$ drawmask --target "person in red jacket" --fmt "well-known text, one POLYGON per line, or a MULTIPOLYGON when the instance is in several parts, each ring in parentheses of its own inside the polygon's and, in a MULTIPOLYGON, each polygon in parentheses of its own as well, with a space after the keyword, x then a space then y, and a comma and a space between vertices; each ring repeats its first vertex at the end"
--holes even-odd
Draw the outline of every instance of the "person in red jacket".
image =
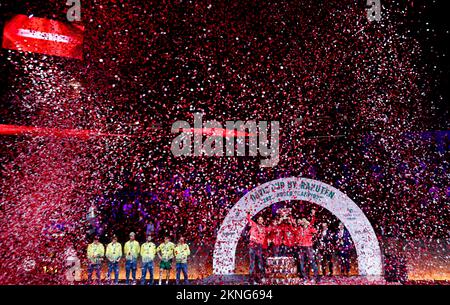
POLYGON ((297 229, 297 243, 299 247, 299 254, 298 252, 299 260, 299 267, 302 278, 309 279, 309 271, 306 270, 305 265, 305 255, 308 260, 308 264, 312 267, 316 281, 316 282, 320 282, 320 278, 318 274, 318 269, 314 253, 313 244, 313 240, 314 236, 317 232, 313 225, 315 221, 315 210, 312 210, 312 218, 310 222, 304 218, 299 220, 298 223, 299 225, 297 229))
POLYGON ((269 228, 269 240, 272 244, 273 256, 278 257, 287 256, 292 253, 292 249, 295 244, 295 230, 293 226, 292 216, 289 216, 291 209, 287 208, 281 208, 277 211, 277 215, 269 228))
POLYGON ((280 256, 285 256, 292 255, 294 252, 295 244, 296 246, 297 229, 295 225, 295 220, 291 217, 286 219, 285 219, 282 224, 279 225, 281 240, 280 252, 280 256))
POLYGON ((275 218, 270 226, 267 228, 268 232, 268 241, 272 246, 272 255, 275 257, 281 256, 280 249, 280 248, 282 244, 282 231, 280 225, 279 227, 280 221, 278 218, 275 218))
POLYGON ((250 226, 249 237, 249 250, 250 264, 249 273, 255 284, 257 279, 261 276, 265 274, 265 271, 263 257, 263 249, 267 249, 267 235, 268 229, 263 225, 264 221, 262 217, 258 217, 257 222, 254 222, 251 218, 249 213, 247 217, 250 226), (255 271, 256 263, 258 267, 259 277, 255 271))

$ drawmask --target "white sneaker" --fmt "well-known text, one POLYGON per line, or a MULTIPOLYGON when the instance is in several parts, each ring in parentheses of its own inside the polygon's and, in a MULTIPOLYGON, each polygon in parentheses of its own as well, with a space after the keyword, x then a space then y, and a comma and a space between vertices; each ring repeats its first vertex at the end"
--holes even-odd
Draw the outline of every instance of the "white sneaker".
POLYGON ((167 279, 166 284, 167 286, 169 282, 169 281, 167 279))
POLYGON ((160 279, 158 285, 161 285, 162 282, 161 281, 160 279))

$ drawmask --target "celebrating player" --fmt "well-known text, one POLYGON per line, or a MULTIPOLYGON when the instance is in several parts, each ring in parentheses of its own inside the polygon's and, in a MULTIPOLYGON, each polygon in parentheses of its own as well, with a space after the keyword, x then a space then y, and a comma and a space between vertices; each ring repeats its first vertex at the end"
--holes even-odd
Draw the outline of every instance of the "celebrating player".
POLYGON ((312 217, 311 222, 304 218, 300 219, 298 222, 297 242, 299 247, 299 258, 300 272, 303 278, 309 278, 309 273, 305 267, 305 256, 307 257, 309 265, 312 267, 316 281, 319 282, 320 280, 318 273, 318 269, 315 258, 313 246, 313 240, 314 234, 318 232, 313 226, 315 219, 315 210, 312 210, 312 217))
POLYGON ((249 249, 250 264, 249 273, 251 277, 255 282, 257 278, 255 271, 255 266, 257 263, 259 273, 263 276, 265 272, 264 268, 263 253, 263 249, 267 249, 267 236, 268 230, 263 224, 263 218, 259 216, 256 223, 251 218, 250 214, 248 214, 247 219, 250 225, 249 240, 250 238, 249 249))

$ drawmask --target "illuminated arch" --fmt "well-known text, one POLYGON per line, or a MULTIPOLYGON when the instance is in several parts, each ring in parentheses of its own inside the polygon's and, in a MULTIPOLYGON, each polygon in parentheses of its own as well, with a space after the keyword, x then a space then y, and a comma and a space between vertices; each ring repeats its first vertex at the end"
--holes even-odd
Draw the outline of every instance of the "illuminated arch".
POLYGON ((301 200, 314 203, 328 210, 344 224, 351 236, 356 249, 359 274, 367 276, 381 276, 383 271, 381 253, 378 241, 372 226, 360 208, 346 195, 337 189, 325 183, 311 179, 296 177, 292 177, 274 180, 263 184, 252 190, 239 200, 228 213, 218 233, 213 256, 213 272, 217 275, 226 275, 233 274, 235 270, 235 255, 238 242, 247 222, 246 216, 248 211, 253 216, 263 209, 275 203, 283 201, 301 200))

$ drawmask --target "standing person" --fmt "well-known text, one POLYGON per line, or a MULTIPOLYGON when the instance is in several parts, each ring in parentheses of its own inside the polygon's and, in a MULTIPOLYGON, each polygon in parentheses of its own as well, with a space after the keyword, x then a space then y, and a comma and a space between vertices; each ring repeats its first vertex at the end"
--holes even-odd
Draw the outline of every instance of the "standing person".
POLYGON ((281 226, 283 242, 282 243, 284 246, 284 256, 291 256, 289 255, 295 256, 297 231, 297 229, 295 225, 295 218, 294 220, 292 216, 288 218, 287 218, 283 224, 281 226))
POLYGON ((282 255, 281 251, 282 239, 281 229, 279 225, 280 224, 280 220, 277 216, 273 221, 271 225, 270 225, 268 229, 268 233, 270 237, 270 240, 272 244, 272 254, 274 257, 278 257, 282 255))
POLYGON ((150 277, 150 285, 153 285, 154 277, 154 260, 156 253, 156 245, 152 242, 152 238, 150 234, 147 237, 147 241, 141 245, 140 256, 141 254, 142 263, 141 272, 142 270, 141 277, 141 285, 144 285, 146 280, 146 274, 148 270, 150 277))
POLYGON ((335 235, 328 227, 328 223, 322 223, 321 231, 318 235, 317 247, 319 256, 319 260, 321 267, 323 277, 327 275, 327 266, 328 268, 328 275, 333 277, 333 255, 336 242, 335 235))
POLYGON ((136 282, 136 280, 137 260, 140 252, 140 247, 139 243, 135 239, 135 234, 136 233, 132 232, 129 234, 130 240, 125 243, 124 247, 124 251, 126 262, 125 261, 126 277, 126 283, 129 284, 129 280, 130 272, 131 270, 133 281, 136 282))
POLYGON ((276 223, 277 227, 272 229, 273 230, 274 240, 277 244, 278 251, 278 256, 288 256, 290 248, 289 242, 291 241, 292 237, 291 238, 292 229, 290 223, 290 218, 289 214, 291 209, 285 208, 280 208, 277 212, 277 217, 278 221, 276 223))
POLYGON ((185 242, 184 237, 180 237, 178 243, 174 249, 174 254, 176 261, 176 284, 179 284, 180 278, 180 273, 183 272, 184 283, 188 284, 188 268, 187 259, 190 254, 190 250, 189 246, 185 242))
POLYGON ((256 223, 251 218, 250 214, 247 214, 247 220, 250 225, 249 240, 250 238, 249 247, 249 251, 250 263, 249 274, 255 285, 257 277, 255 270, 255 265, 257 264, 260 276, 265 274, 263 256, 263 249, 267 248, 267 237, 266 239, 267 232, 267 228, 263 224, 263 218, 259 216, 256 223))
POLYGON ((318 274, 318 269, 315 258, 313 246, 313 241, 314 235, 318 231, 312 226, 315 221, 315 210, 312 210, 312 217, 311 222, 303 218, 299 221, 298 236, 297 240, 299 247, 299 254, 300 272, 303 278, 309 278, 309 272, 305 266, 305 256, 307 257, 309 266, 311 266, 313 270, 316 282, 320 282, 320 278, 318 274))
POLYGON ((107 279, 110 280, 111 278, 111 274, 114 270, 114 272, 115 279, 114 280, 115 284, 118 284, 119 276, 119 262, 122 256, 122 248, 121 244, 117 242, 117 236, 114 235, 112 239, 111 243, 108 244, 106 250, 106 257, 108 260, 108 268, 107 279))
POLYGON ((101 278, 101 271, 102 259, 105 253, 104 245, 99 242, 99 237, 95 235, 93 243, 89 244, 87 250, 87 256, 89 261, 88 268, 88 282, 91 283, 92 279, 92 274, 94 270, 96 271, 97 283, 100 284, 101 278))
POLYGON ((287 219, 287 223, 284 224, 284 228, 283 233, 284 243, 286 246, 286 252, 288 256, 292 256, 298 267, 299 265, 299 249, 297 244, 298 228, 297 230, 296 222, 292 215, 287 219))
POLYGON ((338 228, 337 235, 337 254, 339 258, 341 274, 348 276, 350 272, 350 257, 352 246, 351 238, 349 233, 347 229, 345 228, 343 223, 340 223, 338 228))
POLYGON ((166 285, 168 284, 172 265, 172 261, 174 256, 174 251, 175 245, 170 241, 170 237, 169 236, 165 236, 164 238, 164 242, 157 247, 157 253, 160 260, 159 281, 159 285, 161 285, 162 279, 162 273, 164 269, 166 272, 166 285))

